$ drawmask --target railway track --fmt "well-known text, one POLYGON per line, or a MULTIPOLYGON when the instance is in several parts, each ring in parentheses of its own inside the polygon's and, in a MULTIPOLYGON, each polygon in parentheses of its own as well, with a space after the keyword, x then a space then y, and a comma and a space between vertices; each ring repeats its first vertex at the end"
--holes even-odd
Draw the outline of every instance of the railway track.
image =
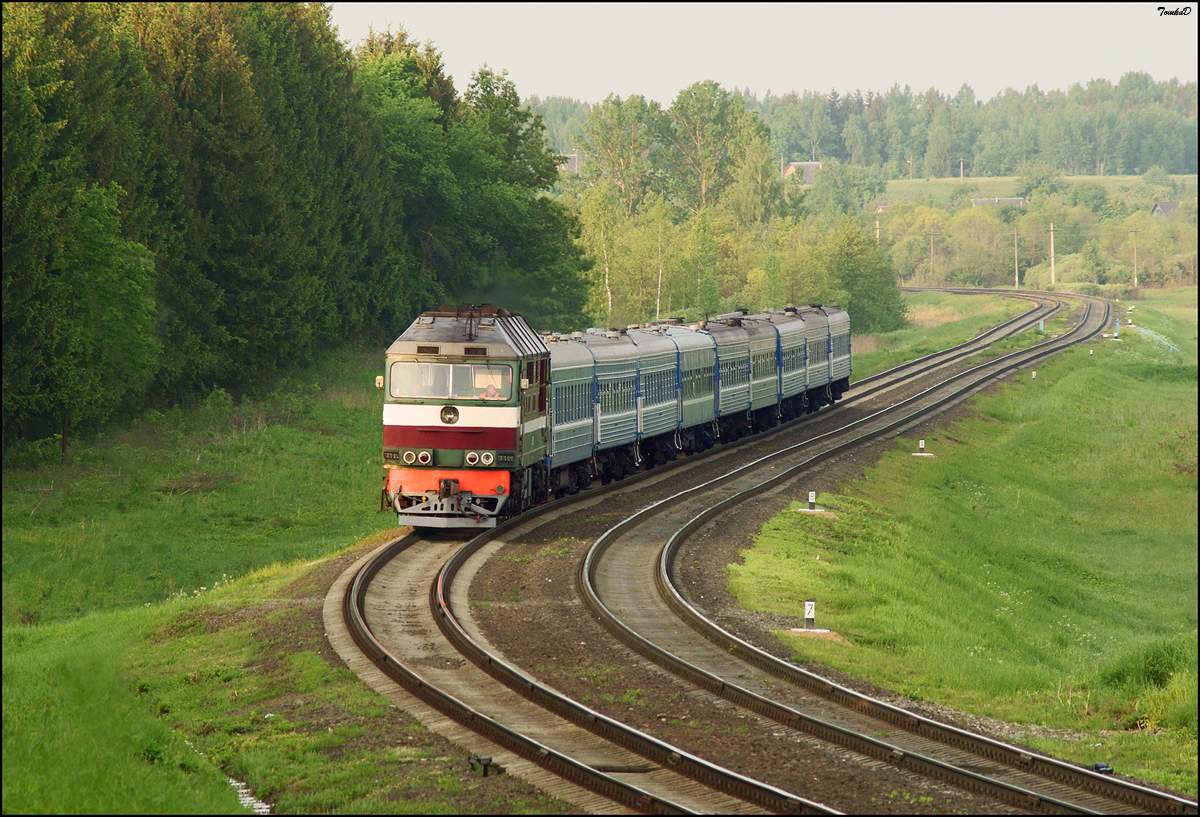
MULTIPOLYGON (((470 560, 502 535, 539 523, 537 510, 463 544, 411 535, 381 548, 347 578, 339 612, 359 651, 390 679, 445 716, 468 726, 495 745, 603 798, 586 806, 603 810, 603 802, 651 813, 782 811, 831 813, 830 809, 792 793, 746 778, 602 715, 550 689, 502 659, 465 614, 465 583, 455 580, 470 560)), ((1051 295, 1021 295, 1035 301, 1030 309, 968 341, 855 384, 846 402, 883 392, 920 373, 947 365, 1060 310, 1063 304, 1051 295)), ((669 617, 697 638, 705 626, 697 619, 685 624, 678 611, 669 617)), ((974 367, 976 379, 955 375, 963 393, 990 376, 974 367)), ((903 762, 907 768, 921 767, 921 753, 909 750, 903 762)), ((659 600, 667 604, 670 572, 669 558, 659 600)), ((706 631, 700 639, 711 649, 722 635, 706 631)), ((757 437, 766 440, 804 423, 795 423, 757 437)), ((727 448, 685 460, 684 465, 705 461, 727 448)), ((638 475, 606 490, 627 486, 648 475, 638 475)), ((547 506, 548 510, 561 509, 569 500, 547 506)), ((894 747, 889 749, 889 762, 898 762, 894 747)), ((580 499, 600 492, 596 489, 579 495, 580 499)), ((1039 801, 1047 805, 1056 799, 1052 795, 1039 801)), ((676 605, 690 606, 679 594, 676 605)), ((647 577, 656 575, 653 559, 647 577)), ((1031 806, 1028 794, 1020 805, 1031 806)))
POLYGON ((683 543, 721 515, 782 486, 803 471, 854 446, 902 428, 957 401, 1003 373, 1030 364, 1069 345, 1095 337, 1109 324, 1110 309, 1092 304, 1075 328, 1060 338, 975 366, 892 406, 827 433, 783 449, 636 512, 608 530, 594 544, 581 567, 579 583, 590 608, 620 641, 688 682, 770 719, 837 744, 1026 809, 1059 813, 1195 813, 1194 802, 1033 753, 926 718, 859 693, 786 662, 724 630, 685 599, 675 579, 675 563, 683 543), (763 474, 784 456, 803 455, 765 479, 763 474), (778 681, 784 680, 788 688, 780 692, 778 681))

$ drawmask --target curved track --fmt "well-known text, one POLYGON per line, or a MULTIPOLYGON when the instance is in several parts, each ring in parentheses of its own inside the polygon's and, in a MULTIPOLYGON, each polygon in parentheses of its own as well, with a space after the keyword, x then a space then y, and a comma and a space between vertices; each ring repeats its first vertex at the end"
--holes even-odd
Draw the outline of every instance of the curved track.
MULTIPOLYGON (((466 543, 409 536, 380 549, 347 582, 341 612, 359 650, 390 678, 440 712, 508 750, 612 802, 637 811, 657 813, 773 811, 831 813, 830 809, 794 794, 743 777, 611 719, 561 695, 501 659, 463 611, 467 582, 454 583, 466 563, 502 533, 533 524, 540 514, 599 493, 598 488, 525 514, 466 543)), ((999 374, 1101 331, 1107 320, 1107 309, 1098 325, 1091 306, 1080 325, 1069 335, 959 373, 942 384, 850 424, 863 432, 857 439, 886 433, 955 399, 942 394, 949 387, 959 399, 999 374), (915 409, 897 420, 903 406, 915 409)), ((1015 293, 1034 302, 1033 307, 969 341, 855 383, 844 403, 888 390, 921 373, 943 367, 1062 309, 1055 296, 1039 293, 1015 293)), ((671 587, 670 566, 675 550, 662 551, 663 541, 656 541, 649 562, 613 558, 612 537, 594 552, 607 554, 607 563, 639 574, 631 586, 655 588, 652 594, 669 613, 660 622, 683 627, 689 637, 710 650, 728 636, 706 620, 671 587)), ((953 763, 877 740, 865 753, 963 784, 963 771, 953 763)), ((747 489, 764 490, 731 477, 757 474, 765 461, 837 435, 824 434, 807 443, 793 444, 704 485, 722 486, 727 498, 748 497, 747 489)), ((737 648, 737 661, 764 676, 790 673, 748 645, 737 648)), ((808 732, 818 732, 813 715, 783 715, 779 703, 761 696, 766 703, 737 701, 771 717, 808 719, 808 732)), ((1009 801, 1072 810, 1052 793, 1019 792, 1016 801, 1000 786, 1009 801)), ((985 773, 966 787, 996 795, 997 784, 985 773)), ((596 569, 601 560, 589 558, 584 567, 585 587, 603 572, 596 569)), ((719 457, 728 447, 693 457, 661 471, 719 457)), ((706 520, 693 518, 672 541, 677 544, 706 520)), ((806 420, 757 436, 758 441, 774 439, 806 420)), ((652 516, 665 521, 664 509, 687 506, 666 501, 652 516)), ((654 645, 655 660, 680 656, 654 645)), ((611 615, 613 629, 633 631, 620 617, 611 615)), ((639 474, 605 490, 631 485, 649 474, 639 474)), ((720 679, 718 667, 696 667, 701 673, 720 679)), ((710 682, 694 674, 687 680, 709 689, 710 682)), ((630 527, 651 529, 640 524, 644 511, 634 515, 630 527)), ((738 697, 729 683, 717 680, 718 688, 738 697)), ((908 724, 915 716, 905 713, 893 716, 908 724)), ((608 609, 594 587, 598 608, 608 609)), ((810 461, 830 455, 818 452, 810 461)))
POLYGON ((673 579, 676 558, 685 539, 741 503, 781 488, 793 477, 821 461, 868 440, 896 431, 948 406, 1001 375, 1097 335, 1109 324, 1110 309, 1090 301, 1080 322, 1066 335, 973 367, 896 404, 827 433, 783 449, 631 515, 598 538, 581 567, 580 582, 586 601, 603 623, 626 644, 687 681, 778 722, 854 750, 1025 808, 1054 812, 1096 813, 1195 812, 1196 803, 1033 753, 914 714, 853 691, 775 657, 721 629, 686 600, 673 579), (800 454, 801 462, 777 465, 781 457, 800 454), (779 678, 790 687, 780 690, 779 678))

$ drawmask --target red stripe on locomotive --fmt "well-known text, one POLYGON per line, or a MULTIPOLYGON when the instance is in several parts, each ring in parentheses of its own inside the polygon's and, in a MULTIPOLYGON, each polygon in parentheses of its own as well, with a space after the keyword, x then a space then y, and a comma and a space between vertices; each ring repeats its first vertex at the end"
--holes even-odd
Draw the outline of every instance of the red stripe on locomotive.
POLYGON ((383 446, 390 448, 420 448, 465 450, 469 449, 514 450, 517 446, 517 428, 457 428, 384 425, 383 446))

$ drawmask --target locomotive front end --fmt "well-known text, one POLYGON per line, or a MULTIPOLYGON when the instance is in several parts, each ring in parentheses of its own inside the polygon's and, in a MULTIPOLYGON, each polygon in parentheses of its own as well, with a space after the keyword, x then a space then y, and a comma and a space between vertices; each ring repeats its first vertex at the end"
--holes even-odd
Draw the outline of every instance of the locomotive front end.
POLYGON ((521 462, 522 434, 522 370, 527 350, 512 342, 510 322, 522 319, 490 308, 425 312, 387 350, 383 415, 383 449, 384 473, 382 503, 397 513, 398 524, 421 528, 483 528, 494 527, 499 516, 513 509, 514 476, 521 462))

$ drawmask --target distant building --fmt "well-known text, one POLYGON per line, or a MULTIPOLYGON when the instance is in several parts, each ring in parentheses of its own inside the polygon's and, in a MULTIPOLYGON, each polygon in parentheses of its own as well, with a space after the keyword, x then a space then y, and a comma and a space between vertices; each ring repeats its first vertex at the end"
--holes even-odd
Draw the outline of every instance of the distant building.
POLYGON ((982 207, 1015 207, 1023 209, 1028 207, 1028 199, 1024 197, 992 197, 988 198, 972 198, 971 202, 973 206, 982 207))
POLYGON ((571 153, 561 157, 557 165, 560 174, 577 176, 581 175, 582 159, 582 155, 577 151, 572 151, 571 153))
POLYGON ((1151 210, 1151 215, 1161 218, 1169 217, 1178 207, 1181 202, 1175 201, 1165 201, 1163 202, 1155 202, 1151 210))
POLYGON ((821 167, 821 161, 795 161, 791 162, 781 162, 781 175, 784 180, 797 173, 801 173, 801 180, 802 184, 808 185, 813 183, 816 175, 821 167))

